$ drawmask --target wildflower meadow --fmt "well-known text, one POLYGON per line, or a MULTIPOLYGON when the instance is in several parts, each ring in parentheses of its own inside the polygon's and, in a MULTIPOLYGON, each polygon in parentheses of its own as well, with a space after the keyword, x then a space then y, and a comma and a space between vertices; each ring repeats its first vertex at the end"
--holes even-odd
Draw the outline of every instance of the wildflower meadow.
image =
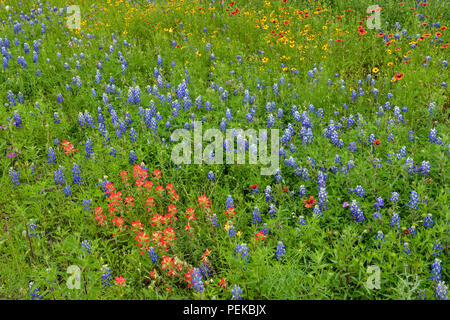
POLYGON ((449 128, 448 59, 450 12, 447 1, 295 0, 168 0, 0 0, 0 152, 1 156, 0 205, 0 298, 18 300, 443 300, 448 300, 449 128))

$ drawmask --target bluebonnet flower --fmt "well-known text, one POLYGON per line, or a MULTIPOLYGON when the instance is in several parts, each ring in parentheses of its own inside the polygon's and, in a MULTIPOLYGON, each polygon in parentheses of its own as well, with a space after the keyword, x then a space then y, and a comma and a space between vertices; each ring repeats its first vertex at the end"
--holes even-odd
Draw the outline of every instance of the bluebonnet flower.
POLYGON ((408 229, 409 232, 413 239, 416 234, 416 227, 414 225, 409 228, 408 229))
POLYGON ((379 197, 375 199, 374 207, 377 211, 378 210, 382 207, 384 207, 384 201, 382 197, 379 197))
POLYGON ((55 153, 53 148, 51 146, 48 150, 48 158, 47 163, 51 163, 53 164, 57 163, 55 161, 55 153))
POLYGON ((381 220, 381 213, 377 211, 375 211, 372 215, 373 219, 376 219, 381 220))
POLYGON ((355 193, 359 196, 363 198, 365 197, 365 191, 363 187, 359 185, 358 184, 354 190, 355 193))
POLYGON ((85 241, 82 241, 81 246, 84 252, 85 250, 87 253, 91 253, 90 243, 87 240, 83 240, 85 241))
POLYGON ((57 96, 57 102, 61 104, 61 103, 65 102, 64 101, 63 97, 61 93, 58 93, 57 96))
POLYGON ((137 138, 137 134, 135 129, 133 128, 131 128, 130 131, 130 136, 131 142, 135 142, 135 141, 137 138))
POLYGON ((16 106, 16 103, 14 94, 10 89, 8 92, 8 100, 11 105, 16 106))
POLYGON ((441 280, 441 272, 442 268, 441 264, 441 260, 437 258, 435 258, 434 262, 431 266, 431 271, 430 279, 433 280, 441 280))
POLYGON ((357 201, 355 200, 353 200, 350 206, 350 210, 351 218, 357 222, 360 223, 362 223, 365 219, 363 212, 359 207, 357 201))
POLYGON ((227 210, 232 207, 234 207, 234 201, 231 195, 228 195, 225 203, 226 204, 226 208, 227 210))
POLYGON ((72 196, 72 191, 70 185, 66 185, 64 189, 65 196, 67 197, 72 196))
POLYGON ((422 160, 421 165, 418 169, 419 172, 423 175, 429 175, 430 171, 430 165, 429 161, 423 161, 422 160))
POLYGON ((213 181, 215 180, 215 176, 213 172, 211 171, 209 171, 207 177, 208 179, 213 181))
POLYGON ((18 102, 22 104, 24 103, 24 97, 22 93, 20 91, 18 94, 18 102))
POLYGON ((275 253, 275 257, 278 259, 276 260, 285 259, 285 255, 286 251, 285 252, 285 247, 282 241, 279 241, 277 245, 275 253))
POLYGON ((132 149, 129 154, 129 160, 130 164, 132 164, 136 163, 137 159, 135 152, 132 149))
POLYGON ((281 175, 281 172, 278 168, 275 173, 276 184, 277 183, 283 182, 282 181, 283 179, 281 175))
POLYGON ((407 205, 408 208, 413 209, 411 208, 418 209, 419 200, 419 196, 417 192, 415 191, 411 191, 410 197, 409 195, 410 200, 407 205))
POLYGON ((266 186, 265 191, 265 197, 267 203, 268 201, 273 200, 272 190, 270 186, 266 186))
POLYGON ((112 286, 113 284, 113 280, 111 277, 112 274, 110 270, 107 265, 103 265, 100 271, 104 273, 102 274, 101 278, 101 282, 103 286, 112 286))
POLYGON ((319 205, 315 205, 313 209, 313 213, 316 217, 320 217, 323 216, 323 213, 319 205))
POLYGON ((433 256, 437 256, 439 257, 441 253, 441 252, 443 249, 440 242, 435 243, 434 241, 433 243, 433 249, 432 247, 433 252, 432 254, 433 256))
POLYGON ((227 123, 225 119, 226 118, 223 118, 220 123, 220 129, 221 131, 225 131, 227 128, 227 123))
POLYGON ((392 192, 391 194, 391 198, 390 200, 395 204, 399 199, 399 194, 396 192, 392 192))
POLYGON ((268 128, 276 126, 275 125, 275 116, 274 118, 273 114, 269 114, 268 117, 268 121, 267 126, 268 128))
POLYGON ((158 253, 155 248, 151 247, 148 251, 148 253, 150 257, 153 264, 156 265, 158 261, 159 257, 158 253))
POLYGON ((215 226, 219 226, 218 217, 216 214, 213 214, 212 218, 211 216, 211 222, 213 225, 213 226, 217 227, 215 226))
POLYGON ((253 224, 259 225, 260 224, 262 220, 261 221, 261 216, 259 208, 255 207, 254 211, 253 212, 252 218, 253 220, 253 224))
POLYGON ((320 209, 321 213, 322 212, 327 210, 328 199, 328 195, 327 192, 325 188, 321 188, 319 189, 318 200, 318 205, 320 209))
POLYGON ((88 139, 85 145, 86 156, 87 158, 91 158, 93 154, 93 147, 92 140, 90 139, 88 139))
POLYGON ((301 185, 299 188, 299 196, 302 197, 307 196, 307 191, 305 187, 303 186, 305 185, 301 185))
POLYGON ((197 292, 203 292, 205 289, 202 279, 202 276, 200 271, 198 268, 194 268, 192 274, 191 273, 192 279, 192 285, 197 292))
POLYGON ((14 125, 19 128, 21 127, 22 123, 21 117, 19 113, 16 111, 15 110, 13 117, 14 121, 14 125))
POLYGON ((374 158, 373 161, 373 165, 372 163, 373 168, 377 168, 381 167, 381 160, 378 158, 374 158))
POLYGON ((419 290, 418 299, 422 300, 426 300, 426 290, 424 289, 420 291, 419 290))
POLYGON ((62 166, 58 166, 60 167, 54 172, 54 178, 55 184, 60 184, 61 186, 64 182, 65 184, 65 174, 64 176, 65 171, 63 167, 62 166))
POLYGON ((307 223, 303 216, 300 216, 299 219, 298 224, 303 225, 307 225, 307 223))
POLYGON ((29 236, 30 238, 35 237, 40 237, 36 234, 34 233, 32 233, 36 230, 37 226, 34 221, 30 221, 32 222, 27 226, 30 228, 29 232, 29 236))
POLYGON ((211 270, 209 268, 207 264, 203 263, 202 264, 199 269, 200 269, 200 271, 203 277, 208 278, 212 276, 213 274, 211 270))
POLYGON ((33 288, 33 282, 30 282, 29 287, 28 293, 30 294, 32 300, 41 299, 44 297, 39 293, 40 289, 36 287, 37 288, 33 288))
POLYGON ((399 215, 397 213, 393 213, 391 217, 391 224, 389 225, 393 225, 397 227, 398 229, 400 226, 400 222, 399 215))
POLYGON ((80 175, 81 171, 78 165, 79 164, 74 164, 72 168, 72 173, 73 179, 75 184, 80 185, 82 182, 81 176, 80 175))
POLYGON ((318 188, 325 188, 326 186, 326 181, 327 177, 323 172, 319 170, 318 173, 317 178, 318 188))
POLYGON ((269 210, 268 213, 272 218, 275 217, 276 213, 277 215, 276 209, 274 204, 270 204, 269 206, 269 210))
POLYGON ((429 212, 426 216, 425 215, 424 224, 426 227, 433 228, 434 222, 432 219, 433 219, 433 215, 430 213, 429 212))
POLYGON ((378 231, 377 234, 376 238, 378 241, 378 250, 381 246, 381 243, 384 239, 385 236, 382 231, 378 231))
POLYGON ((235 250, 235 258, 238 258, 242 261, 248 262, 249 256, 249 249, 245 243, 240 245, 238 244, 236 245, 235 250))
POLYGON ((237 285, 236 284, 232 290, 232 298, 233 300, 237 300, 242 299, 241 295, 242 295, 243 292, 242 292, 241 288, 237 285))
POLYGON ((349 145, 349 151, 353 152, 357 151, 356 143, 354 142, 350 142, 349 145))
POLYGON ((429 133, 429 137, 428 141, 432 144, 434 143, 438 144, 442 144, 442 140, 441 139, 437 134, 437 130, 433 128, 432 128, 429 133))
POLYGON ((109 155, 114 156, 112 157, 116 157, 116 150, 112 147, 111 146, 109 155))
POLYGON ((403 245, 403 249, 402 250, 405 254, 409 256, 410 255, 410 251, 409 244, 405 242, 403 245))
POLYGON ((60 120, 58 112, 54 112, 54 115, 53 120, 55 124, 60 124, 60 120))
POLYGON ((448 300, 447 295, 448 289, 446 285, 445 286, 445 281, 439 281, 436 286, 435 293, 435 298, 439 300, 448 300))
POLYGON ((234 226, 231 226, 228 231, 229 236, 230 238, 234 238, 236 234, 236 230, 235 230, 234 226))
POLYGON ((91 209, 90 207, 92 203, 91 204, 91 200, 83 199, 83 202, 82 203, 84 207, 84 210, 90 211, 91 209))

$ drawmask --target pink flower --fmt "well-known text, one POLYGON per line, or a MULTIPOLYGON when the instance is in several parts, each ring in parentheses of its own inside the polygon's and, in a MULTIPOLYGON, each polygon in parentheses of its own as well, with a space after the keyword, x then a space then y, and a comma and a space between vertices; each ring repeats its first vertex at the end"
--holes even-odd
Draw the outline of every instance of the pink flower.
POLYGON ((342 208, 348 207, 350 204, 348 202, 344 202, 342 206, 344 207, 342 208))

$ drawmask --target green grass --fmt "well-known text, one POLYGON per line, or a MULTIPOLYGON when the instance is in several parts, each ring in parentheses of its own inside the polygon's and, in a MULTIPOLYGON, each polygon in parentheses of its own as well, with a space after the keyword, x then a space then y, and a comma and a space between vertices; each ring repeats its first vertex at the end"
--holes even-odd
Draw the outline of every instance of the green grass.
MULTIPOLYGON (((448 283, 448 219, 449 95, 444 82, 448 82, 448 69, 442 62, 448 58, 448 31, 434 25, 449 26, 449 15, 438 0, 414 9, 417 1, 386 1, 381 12, 382 32, 401 37, 386 47, 378 30, 367 30, 365 19, 370 1, 270 1, 239 1, 228 11, 216 1, 153 1, 100 3, 79 0, 82 17, 81 30, 68 30, 64 17, 43 4, 34 26, 20 17, 20 10, 29 16, 31 9, 39 7, 36 1, 0 1, 1 38, 8 36, 10 42, 8 67, 0 70, 0 126, 1 179, 0 220, 0 299, 31 299, 29 284, 45 299, 231 299, 234 286, 239 285, 244 299, 436 299, 437 281, 430 278, 435 256, 434 244, 440 242, 441 280, 448 283), (204 117, 203 129, 218 128, 228 108, 234 118, 226 123, 228 128, 267 129, 268 115, 272 112, 281 137, 290 122, 297 133, 285 147, 286 160, 292 156, 300 169, 308 168, 310 179, 302 179, 280 156, 281 181, 260 174, 261 165, 175 165, 171 158, 173 144, 168 140, 173 131, 192 122, 191 113, 197 121, 204 117), (176 203, 178 219, 171 224, 177 238, 167 251, 158 247, 159 260, 154 266, 149 255, 137 246, 131 223, 139 219, 149 237, 159 230, 150 220, 155 213, 166 214, 170 198, 157 199, 156 186, 172 184, 180 198, 176 203), (177 99, 176 87, 186 79, 192 105, 188 111, 182 107, 175 118, 170 105, 145 89, 157 85, 154 68, 160 69, 161 80, 172 87, 159 89, 160 94, 177 99), (129 153, 134 150, 139 164, 144 164, 154 185, 152 195, 156 200, 155 212, 147 212, 147 196, 135 188, 129 153), (101 183, 107 178, 123 196, 133 196, 135 205, 129 212, 124 207, 110 217, 101 183), (302 202, 312 195, 318 200, 318 169, 325 168, 328 205, 319 218, 302 202), (205 290, 198 292, 187 284, 185 273, 202 265, 202 256, 208 248, 211 252, 206 263, 213 275, 203 278, 205 290), (291 111, 293 105, 309 116, 314 142, 302 145, 302 121, 295 120, 291 111), (155 134, 147 126, 138 108, 149 109, 152 100, 161 117, 155 134), (331 121, 342 126, 337 131, 346 146, 338 147, 322 134, 331 121), (367 289, 368 266, 380 267, 380 289, 367 289), (68 267, 75 265, 81 270, 80 289, 68 289, 68 267), (120 121, 132 120, 121 137, 117 136, 108 104, 113 107, 120 121), (221 226, 212 226, 211 212, 198 207, 197 198, 206 194, 221 226), (342 205, 356 200, 366 219, 361 224, 351 219, 350 209, 342 205), (429 161, 430 173, 410 172, 404 162, 409 157, 419 169, 424 161, 429 161), (139 105, 127 103, 128 89, 139 85, 142 95, 139 105), (164 255, 175 259, 179 266, 172 277, 161 263, 164 255), (246 243, 249 249, 248 263, 234 256, 236 245, 246 243), (194 208, 198 219, 191 223, 192 231, 186 231, 185 209, 194 208), (67 156, 54 139, 69 141, 78 150, 67 156), (106 227, 98 224, 93 210, 102 206, 109 223, 106 227), (102 110, 109 144, 98 128, 98 107, 102 110), (407 208, 412 190, 417 192, 421 200, 418 209, 407 208), (129 227, 120 232, 112 225, 111 218, 121 216, 129 227), (228 219, 225 203, 229 194, 233 197, 236 214, 228 219), (61 165, 65 170, 65 183, 57 186, 53 174, 61 165), (112 286, 101 285, 104 264, 111 270, 112 286), (381 220, 373 218, 375 198, 382 197, 381 220), (91 114, 94 125, 79 125, 79 112, 91 114), (76 184, 71 174, 74 163, 80 167, 82 183, 76 184), (278 260, 274 253, 280 240, 287 250, 283 259, 278 260), (39 63, 32 63, 33 40, 39 41, 39 63), (251 217, 256 206, 261 210, 262 225, 255 225, 251 217), (286 44, 277 42, 273 32, 289 31, 286 44), (289 194, 303 184, 308 191, 307 198, 289 194), (358 79, 365 94, 352 101, 350 88, 359 89, 358 79), (429 143, 429 133, 435 127, 442 144, 429 143), (255 234, 261 231, 264 223, 268 229, 267 241, 257 240, 255 234), (120 94, 105 92, 111 75, 120 94), (196 108, 196 97, 210 102, 212 109, 196 108), (88 138, 92 140, 94 156, 87 159, 85 147, 88 138), (348 192, 359 184, 365 189, 365 198, 348 192), (100 83, 94 82, 99 61, 103 63, 100 83), (18 185, 11 181, 10 168, 20 173, 18 185), (390 223, 393 213, 400 215, 399 229, 390 223), (266 202, 264 191, 270 185, 274 199, 266 202), (127 62, 127 71, 122 74, 119 50, 127 62), (14 126, 14 111, 21 115, 22 127, 14 126), (371 133, 382 143, 377 147, 367 141, 371 133), (119 173, 128 171, 130 184, 123 184, 119 173), (48 162, 48 148, 55 150, 55 164, 48 162), (233 225, 238 234, 231 239, 225 227, 233 225), (125 288, 114 284, 118 276, 126 277, 125 288), (18 56, 25 56, 27 68, 23 69, 17 62, 18 56), (425 226, 425 215, 432 214, 433 227, 425 226), (242 103, 246 89, 255 102, 242 103), (12 26, 19 20, 23 31, 15 34, 12 26), (160 181, 151 177, 154 169, 163 172, 160 181), (390 200, 392 191, 401 195, 397 204, 390 200), (269 203, 275 204, 276 216, 269 216, 269 203), (399 148, 406 146, 407 156, 398 158, 399 148), (86 239, 90 245, 90 254, 80 245, 86 239), (137 140, 130 140, 130 128, 136 129, 137 140), (269 101, 276 104, 274 111, 265 111, 269 101), (403 122, 397 120, 395 106, 401 110, 403 122), (256 106, 252 123, 245 117, 256 106), (30 44, 30 54, 24 54, 23 42, 30 44), (349 151, 349 142, 356 142, 357 152, 349 151), (71 80, 78 76, 82 82, 79 89, 71 80), (64 186, 71 186, 72 196, 65 196, 64 186), (84 210, 83 200, 91 200, 90 210, 84 210), (415 225, 416 236, 403 232, 415 225), (218 86, 229 92, 223 101, 218 86), (358 33, 359 24, 368 31, 363 36, 358 33), (259 193, 251 194, 253 184, 258 184, 259 193), (379 247, 378 231, 386 236, 379 247), (346 126, 350 115, 355 119, 353 126, 346 126), (219 279, 226 279, 226 288, 219 287, 219 279), (279 95, 273 93, 273 84, 278 83, 279 95), (9 91, 15 95, 15 106, 9 99, 9 91), (215 176, 214 182, 206 177, 211 170, 215 176), (109 98, 107 105, 101 100, 104 92, 109 98), (283 109, 283 118, 277 118, 277 109, 283 109), (411 253, 405 254, 403 244, 407 243, 411 253), (81 38, 83 45, 68 45, 81 38), (405 74, 400 80, 391 81, 399 73, 405 74), (19 92, 23 94, 24 103, 18 103, 19 92), (342 164, 335 163, 335 154, 340 156, 342 164), (373 165, 376 158, 382 165, 377 169, 373 165), (417 41, 415 35, 431 34, 417 41), (53 122, 55 111, 59 116, 59 123, 53 122), (341 170, 353 161, 353 169, 341 170), (157 65, 157 55, 162 57, 162 66, 157 65), (65 102, 56 103, 60 92, 65 102), (302 215, 308 224, 297 223, 302 215), (378 89, 376 102, 371 90, 378 89), (240 14, 229 14, 238 6, 240 14), (46 28, 45 34, 40 33, 43 22, 46 28), (110 156, 111 146, 118 156, 110 156), (376 82, 370 85, 369 73, 376 82), (291 142, 298 150, 290 151, 291 142), (16 36, 21 46, 13 44, 16 36), (413 50, 410 41, 418 42, 413 50), (307 74, 316 67, 313 77, 307 74), (423 66, 425 56, 431 59, 423 66), (406 54, 410 63, 403 63, 406 54)), ((66 1, 48 0, 49 5, 63 8, 66 1)))

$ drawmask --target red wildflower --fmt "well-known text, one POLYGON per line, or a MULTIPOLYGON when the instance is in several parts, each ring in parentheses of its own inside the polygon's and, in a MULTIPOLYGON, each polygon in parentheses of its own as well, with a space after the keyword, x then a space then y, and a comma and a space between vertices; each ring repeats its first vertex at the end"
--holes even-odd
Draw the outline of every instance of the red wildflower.
POLYGON ((115 285, 121 286, 125 286, 125 283, 126 279, 121 276, 120 277, 116 277, 115 280, 115 285))
POLYGON ((120 174, 121 178, 123 182, 124 183, 128 182, 128 175, 127 171, 122 171, 120 174))
POLYGON ((159 179, 161 176, 161 172, 160 170, 156 170, 152 173, 155 179, 159 179))
POLYGON ((376 145, 380 145, 381 144, 381 140, 377 139, 373 141, 373 144, 376 145))
POLYGON ((307 208, 311 208, 315 204, 317 200, 312 196, 310 196, 308 200, 303 200, 304 204, 305 202, 305 207, 307 208))
POLYGON ((127 207, 130 206, 134 206, 134 202, 133 204, 134 198, 130 196, 129 196, 125 198, 125 202, 127 207))
POLYGON ((219 286, 222 288, 226 288, 227 284, 225 279, 221 278, 220 279, 218 283, 218 287, 219 286))
POLYGON ((262 230, 260 232, 256 233, 255 232, 256 237, 256 241, 257 240, 267 241, 267 237, 262 230))
POLYGON ((225 214, 228 214, 228 219, 231 219, 231 216, 236 214, 235 209, 234 211, 234 207, 230 207, 230 208, 226 210, 225 214))
POLYGON ((196 213, 195 213, 194 209, 190 208, 189 208, 185 210, 185 215, 187 218, 189 223, 190 220, 195 220, 198 218, 194 217, 198 214, 196 213))
POLYGON ((367 31, 363 28, 359 28, 358 31, 361 35, 363 35, 367 33, 367 31))
POLYGON ((206 249, 204 254, 202 255, 202 259, 201 257, 203 263, 207 263, 208 261, 208 255, 211 254, 212 250, 208 249, 206 249))
POLYGON ((199 195, 197 202, 199 203, 199 207, 205 206, 207 208, 211 207, 211 204, 209 200, 206 196, 207 195, 201 195, 200 197, 199 195))

